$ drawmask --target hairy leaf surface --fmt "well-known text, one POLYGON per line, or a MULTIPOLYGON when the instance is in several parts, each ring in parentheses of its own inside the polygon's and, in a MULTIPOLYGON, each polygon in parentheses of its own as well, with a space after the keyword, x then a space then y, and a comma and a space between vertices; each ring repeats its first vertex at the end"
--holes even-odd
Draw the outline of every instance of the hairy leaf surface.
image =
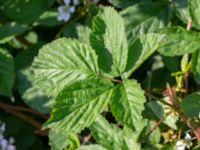
POLYGON ((79 41, 75 40, 62 38, 44 46, 44 47, 40 49, 39 54, 34 60, 33 64, 32 65, 35 76, 36 83, 49 95, 56 95, 66 86, 79 80, 83 80, 87 78, 91 78, 98 75, 99 73, 99 69, 97 63, 97 57, 94 51, 91 47, 81 43, 79 41))
POLYGON ((106 107, 110 99, 111 94, 112 90, 112 86, 113 86, 111 82, 106 80, 95 78, 97 79, 89 79, 82 81, 77 82, 63 89, 56 99, 56 103, 52 111, 51 116, 47 123, 43 126, 46 128, 51 127, 53 126, 59 133, 63 133, 67 135, 67 134, 71 132, 78 133, 83 129, 88 126, 94 121, 98 114, 100 114, 106 107))
POLYGON ((138 123, 139 122, 143 119, 142 118, 141 114, 144 109, 144 103, 146 99, 145 98, 144 93, 140 86, 137 82, 136 80, 128 80, 123 83, 116 86, 113 91, 111 103, 111 110, 114 115, 118 121, 128 126, 133 129, 135 128, 137 131, 138 125, 137 127, 138 123))
POLYGON ((92 134, 98 143, 99 143, 105 147, 110 150, 140 150, 140 145, 141 144, 137 143, 137 134, 133 132, 128 128, 124 127, 124 129, 123 130, 118 128, 113 124, 109 124, 107 120, 101 116, 100 116, 95 120, 97 121, 93 123, 91 128, 92 132, 92 134))
POLYGON ((186 29, 179 27, 175 27, 171 28, 167 28, 160 33, 166 34, 165 38, 162 41, 160 45, 159 51, 162 55, 169 56, 178 56, 183 55, 187 53, 192 53, 197 50, 200 46, 199 44, 200 36, 197 32, 191 31, 187 31, 186 29))
POLYGON ((91 40, 91 44, 96 51, 97 55, 99 56, 98 59, 99 66, 104 72, 109 73, 114 76, 118 76, 125 70, 127 58, 128 51, 128 47, 126 37, 124 23, 122 18, 121 17, 113 8, 109 7, 103 7, 105 8, 101 8, 98 14, 93 20, 93 32, 90 39, 91 40))

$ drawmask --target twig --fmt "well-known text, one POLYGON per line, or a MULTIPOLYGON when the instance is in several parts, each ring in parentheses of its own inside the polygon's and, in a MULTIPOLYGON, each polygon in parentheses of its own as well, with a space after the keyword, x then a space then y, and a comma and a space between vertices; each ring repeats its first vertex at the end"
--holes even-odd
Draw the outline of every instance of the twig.
POLYGON ((123 83, 123 81, 116 79, 103 76, 99 76, 107 80, 111 80, 111 81, 119 83, 123 83))
POLYGON ((38 129, 37 132, 39 134, 43 136, 47 136, 48 134, 48 132, 46 131, 41 131, 42 124, 38 122, 29 116, 25 115, 18 111, 9 107, 3 103, 1 101, 0 106, 0 108, 5 109, 3 110, 13 115, 14 116, 15 116, 24 121, 28 123, 34 127, 38 129))
POLYGON ((24 112, 28 112, 36 115, 46 120, 48 119, 48 117, 39 112, 36 111, 32 109, 18 106, 13 106, 5 103, 1 101, 0 102, 0 106, 5 107, 3 108, 7 107, 7 108, 15 110, 24 112))
POLYGON ((153 95, 147 92, 145 92, 145 95, 152 98, 153 99, 159 101, 164 104, 175 109, 177 109, 177 108, 169 103, 166 102, 160 98, 153 95))
POLYGON ((165 120, 163 116, 155 125, 145 136, 144 134, 144 138, 139 142, 142 143, 145 141, 146 141, 147 138, 159 127, 161 123, 165 120))

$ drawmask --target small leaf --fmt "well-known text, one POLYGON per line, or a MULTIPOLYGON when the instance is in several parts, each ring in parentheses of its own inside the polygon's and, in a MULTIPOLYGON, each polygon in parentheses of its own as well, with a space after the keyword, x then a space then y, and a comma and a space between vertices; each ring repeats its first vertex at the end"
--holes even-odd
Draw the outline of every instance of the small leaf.
POLYGON ((27 27, 23 25, 22 25, 12 22, 13 23, 8 23, 2 26, 0 26, 0 44, 3 44, 10 41, 11 40, 16 36, 24 33, 27 29, 27 27))
POLYGON ((95 120, 97 121, 93 123, 91 128, 92 132, 92 134, 96 140, 96 141, 102 145, 106 148, 110 150, 140 150, 140 145, 141 144, 137 143, 137 137, 138 139, 137 133, 131 132, 133 131, 128 128, 124 127, 124 129, 123 130, 118 128, 113 124, 109 124, 107 120, 104 118, 100 116, 95 120))
POLYGON ((147 103, 146 106, 143 116, 146 118, 153 120, 158 120, 162 118, 164 114, 164 110, 162 106, 162 104, 161 106, 158 102, 154 101, 151 101, 147 103))
POLYGON ((114 76, 118 76, 125 70, 127 58, 128 51, 128 47, 126 37, 124 24, 123 20, 119 14, 113 8, 109 7, 102 7, 99 12, 97 16, 93 18, 93 29, 92 27, 93 32, 90 39, 91 40, 91 44, 96 51, 97 55, 99 56, 98 59, 99 67, 105 72, 110 74, 114 76))
POLYGON ((140 127, 137 126, 139 122, 141 122, 142 119, 141 114, 144 109, 144 102, 146 101, 143 90, 141 88, 137 81, 133 80, 129 80, 127 81, 126 81, 122 84, 116 86, 113 91, 111 103, 111 110, 113 114, 116 118, 117 120, 131 128, 136 130, 140 127))
POLYGON ((199 33, 191 31, 188 31, 180 27, 174 27, 172 28, 166 28, 165 30, 161 31, 162 34, 166 34, 165 38, 162 41, 160 45, 160 47, 158 51, 163 55, 166 56, 178 56, 183 55, 187 53, 192 53, 197 50, 200 46, 199 43, 200 37, 199 33))
POLYGON ((11 96, 11 93, 15 78, 14 65, 14 63, 12 55, 11 55, 5 50, 0 48, 0 95, 9 96, 11 96))
POLYGON ((92 78, 99 75, 99 69, 97 63, 97 57, 94 51, 91 47, 81 43, 79 41, 70 39, 63 38, 61 39, 55 40, 55 41, 49 44, 48 44, 39 50, 39 54, 38 55, 34 60, 32 65, 32 69, 35 75, 35 79, 37 84, 47 95, 51 95, 56 96, 64 87, 73 83, 77 81, 86 79, 87 78, 92 78))
POLYGON ((3 2, 2 7, 3 5, 3 10, 7 16, 11 19, 21 23, 26 23, 30 24, 37 20, 39 17, 47 8, 46 2, 43 0, 7 0, 3 2))
POLYGON ((85 79, 87 80, 77 82, 63 89, 56 99, 56 103, 52 111, 50 119, 45 123, 44 128, 48 128, 53 126, 58 131, 56 132, 68 134, 71 132, 75 133, 79 133, 80 131, 86 127, 89 127, 91 123, 95 120, 96 116, 102 112, 106 107, 110 98, 112 90, 111 91, 113 84, 109 81, 96 78, 92 79, 85 79))
POLYGON ((199 117, 200 111, 200 92, 195 92, 185 98, 181 104, 181 107, 185 115, 189 117, 199 117))

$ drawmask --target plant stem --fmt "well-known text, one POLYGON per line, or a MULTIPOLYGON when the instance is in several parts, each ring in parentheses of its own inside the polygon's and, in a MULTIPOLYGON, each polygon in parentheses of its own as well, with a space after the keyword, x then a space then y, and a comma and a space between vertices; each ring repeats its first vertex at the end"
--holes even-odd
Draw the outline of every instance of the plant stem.
POLYGON ((164 104, 168 106, 174 108, 172 109, 177 109, 174 105, 170 105, 172 104, 166 102, 160 98, 157 97, 147 92, 145 92, 145 95, 152 98, 153 99, 159 101, 164 104))
POLYGON ((11 107, 11 106, 0 101, 0 109, 1 107, 4 111, 9 113, 28 123, 37 129, 38 129, 37 132, 37 134, 39 134, 43 136, 47 136, 48 134, 48 132, 46 131, 41 131, 42 124, 39 122, 38 122, 29 116, 26 115, 22 113, 15 109, 13 109, 14 106, 11 107))
POLYGON ((0 105, 1 109, 2 107, 6 108, 4 107, 18 111, 24 112, 28 112, 36 115, 46 120, 49 118, 45 115, 32 109, 23 107, 10 105, 5 103, 1 101, 0 100, 0 105))

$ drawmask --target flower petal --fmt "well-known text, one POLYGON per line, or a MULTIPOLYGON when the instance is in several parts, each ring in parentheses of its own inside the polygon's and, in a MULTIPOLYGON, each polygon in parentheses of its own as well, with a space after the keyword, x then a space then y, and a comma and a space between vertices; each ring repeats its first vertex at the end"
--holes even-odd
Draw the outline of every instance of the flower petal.
POLYGON ((80 4, 79 3, 79 0, 73 0, 73 4, 76 5, 80 4))
POLYGON ((69 5, 70 4, 70 0, 64 0, 65 5, 69 5))
POLYGON ((64 5, 58 7, 59 14, 60 13, 62 14, 65 13, 65 7, 67 6, 62 6, 64 5))
POLYGON ((70 14, 71 13, 74 13, 75 11, 75 6, 71 6, 69 9, 70 14))

